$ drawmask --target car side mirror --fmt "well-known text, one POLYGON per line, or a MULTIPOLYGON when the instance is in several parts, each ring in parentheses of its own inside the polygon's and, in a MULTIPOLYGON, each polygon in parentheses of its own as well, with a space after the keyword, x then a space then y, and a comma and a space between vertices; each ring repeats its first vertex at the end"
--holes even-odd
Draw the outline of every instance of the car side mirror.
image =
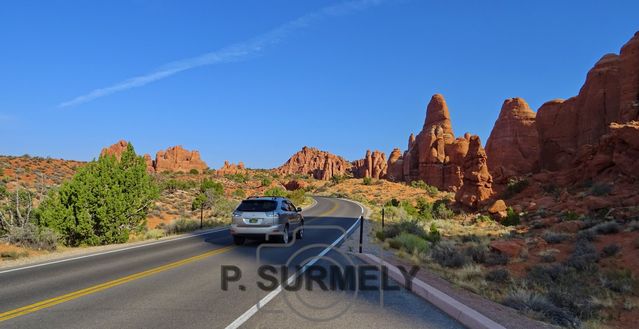
POLYGON ((302 208, 300 207, 299 207, 295 210, 298 212, 302 212, 302 208))

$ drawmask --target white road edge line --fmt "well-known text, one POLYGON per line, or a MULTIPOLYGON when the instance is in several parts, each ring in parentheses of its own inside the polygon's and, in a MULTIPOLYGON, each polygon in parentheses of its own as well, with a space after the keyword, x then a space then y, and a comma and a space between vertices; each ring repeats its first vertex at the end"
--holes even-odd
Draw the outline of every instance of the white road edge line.
POLYGON ((213 229, 202 232, 196 234, 192 234, 164 240, 153 242, 127 247, 112 250, 101 252, 91 253, 91 254, 74 257, 61 259, 59 260, 42 263, 21 267, 0 271, 0 275, 1 274, 23 270, 45 266, 50 265, 67 262, 103 255, 121 252, 124 251, 141 248, 155 245, 187 239, 222 231, 227 230, 228 227, 217 229, 213 229))
MULTIPOLYGON (((228 329, 234 329, 238 328, 251 318, 254 315, 274 298, 283 290, 281 283, 277 288, 269 293, 234 321, 225 328, 228 329)), ((314 264, 340 242, 359 224, 359 220, 356 220, 354 224, 343 234, 334 241, 331 245, 327 247, 310 261, 306 263, 303 267, 287 279, 287 285, 294 283, 295 279, 305 272, 308 268, 314 264)), ((360 217, 364 214, 364 208, 360 205, 349 200, 347 201, 358 205, 361 209, 360 217)))
MULTIPOLYGON (((34 268, 73 261, 83 259, 130 250, 176 241, 187 239, 222 231, 230 229, 228 225, 227 226, 220 228, 206 230, 195 234, 190 234, 153 242, 147 243, 143 243, 138 245, 115 249, 107 251, 91 253, 86 255, 78 256, 69 258, 65 258, 57 260, 41 263, 8 269, 6 270, 0 270, 0 274, 2 274, 24 270, 34 268)), ((305 211, 314 207, 318 204, 314 198, 314 203, 303 209, 305 211)))

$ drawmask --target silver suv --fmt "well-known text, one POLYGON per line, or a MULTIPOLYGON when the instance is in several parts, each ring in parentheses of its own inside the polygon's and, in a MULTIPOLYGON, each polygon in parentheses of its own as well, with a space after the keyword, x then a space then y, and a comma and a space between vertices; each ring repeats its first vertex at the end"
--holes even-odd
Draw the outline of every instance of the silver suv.
POLYGON ((304 219, 301 213, 302 209, 295 207, 291 201, 283 197, 251 197, 241 202, 232 214, 232 223, 230 227, 230 232, 233 237, 235 244, 240 245, 244 243, 246 238, 270 240, 275 239, 283 243, 289 243, 291 232, 296 232, 297 239, 303 238, 303 231, 304 219))

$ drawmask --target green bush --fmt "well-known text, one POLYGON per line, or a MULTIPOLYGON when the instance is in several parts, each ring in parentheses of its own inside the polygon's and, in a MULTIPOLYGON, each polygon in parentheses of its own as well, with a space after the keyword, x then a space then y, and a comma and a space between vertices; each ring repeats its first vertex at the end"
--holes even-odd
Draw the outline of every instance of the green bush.
POLYGON ((454 268, 460 268, 468 264, 469 260, 466 255, 460 252, 452 242, 448 241, 442 241, 434 246, 431 253, 431 258, 440 265, 445 267, 454 268))
POLYGON ((426 184, 423 180, 418 180, 416 181, 412 181, 410 184, 411 187, 416 188, 422 189, 426 191, 429 196, 434 197, 438 195, 439 191, 437 187, 426 184))
POLYGON ((372 178, 370 177, 364 177, 363 180, 362 184, 365 185, 371 185, 372 183, 372 178))
POLYGON ((513 207, 508 207, 507 210, 507 215, 505 219, 500 223, 505 226, 515 226, 520 224, 520 215, 511 208, 513 207))
POLYGON ((161 229, 154 229, 147 231, 145 234, 145 239, 149 240, 151 239, 156 240, 161 238, 165 236, 165 231, 161 229))
POLYGON ((212 191, 214 194, 219 195, 223 195, 224 193, 224 186, 219 182, 214 181, 210 179, 205 179, 201 181, 200 186, 200 192, 205 193, 203 192, 212 191))
POLYGON ((234 174, 225 174, 224 176, 225 178, 237 183, 244 183, 248 181, 248 179, 247 175, 241 173, 238 173, 234 174))
POLYGON ((196 230, 200 228, 200 221, 193 220, 182 218, 171 221, 167 226, 166 224, 163 228, 167 235, 183 233, 190 232, 196 230))
POLYGON ((272 184, 272 180, 266 177, 265 177, 261 179, 261 186, 263 187, 267 187, 271 185, 272 184))
POLYGON ((190 170, 189 173, 189 174, 194 175, 198 175, 199 173, 200 172, 196 169, 194 168, 190 170))
POLYGON ((450 219, 454 216, 454 212, 447 207, 447 200, 437 200, 433 206, 433 213, 436 218, 441 219, 450 219))
POLYGON ((398 249, 402 248, 403 244, 398 240, 397 240, 394 238, 390 238, 386 240, 389 244, 390 247, 394 249, 398 249))
POLYGON ((331 182, 335 185, 339 184, 345 180, 346 178, 346 177, 339 175, 335 175, 331 177, 331 182))
POLYGON ((428 249, 428 242, 420 237, 416 235, 409 233, 403 232, 393 240, 400 242, 405 249, 409 252, 418 253, 426 252, 428 249))
POLYGON ((168 179, 160 183, 160 188, 169 192, 172 193, 178 190, 188 190, 196 187, 197 183, 193 181, 188 181, 173 179, 168 179))
POLYGON ((306 195, 304 190, 303 189, 299 189, 287 193, 287 196, 291 201, 294 205, 298 206, 302 204, 306 201, 306 195))
POLYGON ((157 187, 152 178, 147 172, 146 163, 143 157, 137 156, 130 143, 119 160, 110 155, 104 155, 80 168, 71 180, 64 183, 57 189, 51 191, 38 209, 37 214, 40 224, 57 232, 65 245, 73 246, 84 245, 97 245, 127 242, 132 230, 141 231, 144 227, 148 209, 159 195, 157 187))
POLYGON ((245 199, 246 197, 246 192, 242 189, 236 189, 236 190, 232 192, 232 196, 238 199, 245 199))
POLYGON ((282 197, 286 197, 287 195, 287 191, 280 187, 273 187, 273 188, 266 190, 264 193, 265 196, 282 197))

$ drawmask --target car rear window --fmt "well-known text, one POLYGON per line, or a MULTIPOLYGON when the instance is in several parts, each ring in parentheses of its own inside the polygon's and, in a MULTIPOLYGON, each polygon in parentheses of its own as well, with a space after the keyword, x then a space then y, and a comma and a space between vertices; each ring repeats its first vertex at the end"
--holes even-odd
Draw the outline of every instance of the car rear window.
POLYGON ((268 200, 245 200, 238 206, 237 211, 248 212, 270 212, 275 210, 277 206, 277 202, 268 200))

